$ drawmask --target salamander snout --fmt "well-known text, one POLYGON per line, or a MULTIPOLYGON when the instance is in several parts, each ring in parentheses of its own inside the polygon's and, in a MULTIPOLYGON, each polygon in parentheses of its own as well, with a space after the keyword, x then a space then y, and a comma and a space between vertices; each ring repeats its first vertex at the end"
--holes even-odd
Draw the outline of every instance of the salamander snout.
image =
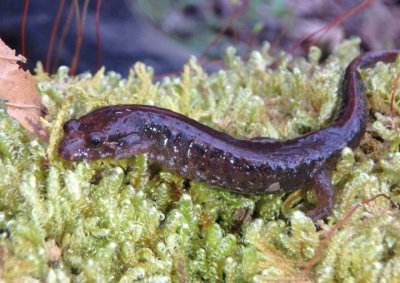
POLYGON ((64 131, 64 137, 60 140, 57 151, 61 158, 71 161, 94 160, 108 157, 115 153, 115 148, 106 145, 106 135, 101 132, 94 129, 90 129, 88 124, 83 123, 79 120, 73 119, 66 122, 63 127, 64 131))
POLYGON ((81 161, 86 159, 90 159, 89 156, 90 158, 89 152, 85 149, 84 142, 80 139, 71 139, 67 136, 64 136, 61 140, 58 146, 57 150, 60 157, 67 160, 72 161, 81 161))

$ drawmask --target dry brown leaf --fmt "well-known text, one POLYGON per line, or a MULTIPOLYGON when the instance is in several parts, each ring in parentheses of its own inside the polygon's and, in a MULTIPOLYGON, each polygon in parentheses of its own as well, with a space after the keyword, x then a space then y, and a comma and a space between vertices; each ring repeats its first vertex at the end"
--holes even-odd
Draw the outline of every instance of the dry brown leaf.
POLYGON ((41 98, 38 91, 34 80, 30 72, 19 68, 18 62, 26 62, 26 59, 22 55, 15 56, 15 50, 11 50, 0 38, 0 95, 5 102, 7 109, 7 113, 12 117, 19 121, 26 129, 33 133, 41 139, 48 140, 48 131, 40 121, 40 117, 44 117, 47 112, 47 110, 41 102, 41 98))

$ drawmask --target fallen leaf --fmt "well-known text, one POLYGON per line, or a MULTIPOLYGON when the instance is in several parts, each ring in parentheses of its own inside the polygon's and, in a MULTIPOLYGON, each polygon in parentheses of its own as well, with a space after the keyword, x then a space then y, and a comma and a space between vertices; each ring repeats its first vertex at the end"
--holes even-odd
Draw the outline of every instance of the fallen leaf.
POLYGON ((45 140, 48 140, 48 132, 44 125, 41 123, 40 118, 44 118, 47 112, 47 110, 41 102, 41 98, 33 78, 29 71, 25 71, 19 68, 18 62, 26 62, 26 59, 21 55, 16 56, 15 51, 9 48, 0 38, 0 95, 7 107, 7 113, 12 117, 19 121, 27 130, 33 133, 38 137, 45 140))

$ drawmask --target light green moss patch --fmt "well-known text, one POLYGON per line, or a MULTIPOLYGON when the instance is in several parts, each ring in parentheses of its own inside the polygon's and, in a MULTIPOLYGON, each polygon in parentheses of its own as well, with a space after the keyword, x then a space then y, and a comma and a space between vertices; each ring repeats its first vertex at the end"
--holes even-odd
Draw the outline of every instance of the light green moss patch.
MULTIPOLYGON (((332 179, 336 192, 334 215, 328 218, 328 224, 319 229, 303 214, 317 201, 312 191, 297 191, 290 194, 255 196, 237 194, 196 182, 189 182, 175 174, 163 170, 153 175, 144 154, 128 160, 105 160, 75 163, 61 160, 56 153, 56 146, 62 135, 62 124, 68 119, 78 117, 98 107, 114 104, 141 103, 169 108, 238 137, 268 136, 274 138, 291 138, 327 125, 340 103, 338 94, 341 76, 345 67, 359 52, 359 39, 343 42, 323 64, 319 64, 320 52, 316 47, 311 49, 307 60, 299 58, 292 65, 288 56, 274 70, 265 67, 274 60, 268 52, 268 44, 262 50, 252 52, 247 63, 236 56, 233 47, 226 51, 226 68, 209 75, 191 58, 180 77, 166 77, 156 83, 152 83, 152 70, 139 63, 135 64, 128 78, 123 79, 116 73, 102 70, 93 75, 87 74, 69 78, 67 68, 61 67, 51 79, 41 72, 37 74, 38 87, 50 114, 50 142, 46 144, 28 133, 0 109, 0 276, 5 281, 38 281, 59 282, 80 281, 163 282, 191 281, 264 282, 270 279, 302 279, 301 266, 312 258, 326 229, 344 217, 354 205, 379 193, 388 194, 396 202, 400 202, 400 162, 398 124, 399 102, 397 98, 393 118, 388 111, 391 88, 400 64, 379 64, 374 68, 362 72, 369 104, 371 108, 368 130, 359 148, 354 151, 345 148, 332 179)), ((308 278, 323 281, 371 281, 400 279, 399 212, 391 209, 388 201, 381 198, 359 209, 332 238, 308 278)))

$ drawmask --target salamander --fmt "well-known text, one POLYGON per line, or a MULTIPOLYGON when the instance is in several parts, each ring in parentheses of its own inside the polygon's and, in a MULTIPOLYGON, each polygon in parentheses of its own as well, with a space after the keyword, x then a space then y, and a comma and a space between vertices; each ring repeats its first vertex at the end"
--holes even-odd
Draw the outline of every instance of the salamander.
POLYGON ((58 154, 64 159, 72 161, 93 160, 108 158, 118 159, 131 157, 135 155, 147 153, 149 161, 189 179, 202 182, 236 192, 250 194, 283 193, 310 186, 316 190, 318 205, 307 213, 314 221, 331 212, 334 199, 334 192, 330 179, 330 173, 334 170, 341 151, 345 147, 356 148, 365 132, 367 115, 365 98, 362 89, 362 81, 357 69, 373 66, 378 61, 393 62, 399 53, 396 49, 366 53, 353 60, 345 71, 341 93, 343 104, 330 125, 294 139, 286 140, 277 140, 261 137, 250 139, 239 139, 209 127, 187 117, 166 109, 144 105, 115 105, 101 108, 79 118, 70 120, 64 124, 64 135, 58 145, 58 154))

